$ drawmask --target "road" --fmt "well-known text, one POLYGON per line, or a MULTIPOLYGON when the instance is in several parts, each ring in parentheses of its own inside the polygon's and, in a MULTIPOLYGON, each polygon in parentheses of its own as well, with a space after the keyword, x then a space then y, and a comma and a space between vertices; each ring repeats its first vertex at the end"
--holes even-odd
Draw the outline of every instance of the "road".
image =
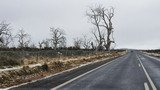
MULTIPOLYGON (((95 68, 92 70, 90 70, 78 75, 76 73, 76 76, 71 78, 68 80, 58 85, 55 85, 55 87, 53 83, 50 83, 54 81, 51 81, 45 84, 35 84, 37 85, 36 88, 39 87, 39 89, 66 90, 160 90, 160 59, 154 57, 148 56, 142 53, 137 51, 132 51, 134 52, 129 52, 129 53, 121 57, 109 62, 104 64, 99 67, 95 68)), ((31 82, 31 84, 26 87, 27 86, 23 86, 19 87, 19 89, 27 89, 27 87, 31 89, 33 89, 33 85, 31 82)), ((18 89, 17 88, 13 88, 16 89, 18 89)))

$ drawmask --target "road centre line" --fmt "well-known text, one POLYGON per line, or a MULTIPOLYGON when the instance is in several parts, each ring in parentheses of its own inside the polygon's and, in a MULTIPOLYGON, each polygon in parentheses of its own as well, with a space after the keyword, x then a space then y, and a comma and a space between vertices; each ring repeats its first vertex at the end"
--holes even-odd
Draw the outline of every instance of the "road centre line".
POLYGON ((140 66, 142 65, 138 64, 139 67, 142 67, 140 66))
POLYGON ((152 90, 157 90, 156 86, 155 85, 149 75, 142 63, 139 56, 137 55, 138 60, 140 63, 147 78, 152 88, 152 90))
POLYGON ((147 82, 144 82, 144 84, 145 90, 150 90, 148 85, 147 82))

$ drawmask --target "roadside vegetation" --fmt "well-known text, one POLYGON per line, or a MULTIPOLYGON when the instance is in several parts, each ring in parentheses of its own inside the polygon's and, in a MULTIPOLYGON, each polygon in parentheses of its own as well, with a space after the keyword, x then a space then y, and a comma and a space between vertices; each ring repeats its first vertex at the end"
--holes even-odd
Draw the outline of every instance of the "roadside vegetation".
POLYGON ((143 52, 149 55, 154 56, 160 58, 160 49, 156 49, 154 50, 144 50, 143 52))
MULTIPOLYGON (((77 52, 77 54, 72 54, 75 53, 75 51, 67 51, 73 53, 69 55, 63 54, 58 54, 53 57, 52 55, 50 56, 42 56, 44 55, 38 56, 38 60, 37 61, 37 56, 32 55, 26 56, 28 57, 24 56, 23 58, 19 58, 19 60, 12 60, 19 63, 15 65, 17 66, 22 66, 19 68, 15 68, 15 66, 14 64, 8 65, 9 64, 5 64, 5 66, 2 66, 0 67, 7 68, 5 67, 10 68, 14 67, 14 69, 3 71, 0 72, 0 88, 8 87, 26 82, 29 82, 35 80, 40 79, 47 76, 52 75, 59 72, 73 68, 78 67, 85 64, 90 64, 96 62, 113 58, 121 56, 125 54, 126 52, 123 50, 107 52, 105 51, 101 52, 97 52, 85 51, 84 50, 77 52), (30 66, 34 64, 36 65, 34 66, 30 66)), ((53 51, 45 51, 51 54, 52 53, 50 52, 55 53, 54 49, 53 51)), ((57 52, 58 53, 61 51, 57 52)), ((5 59, 4 61, 6 61, 5 59)))

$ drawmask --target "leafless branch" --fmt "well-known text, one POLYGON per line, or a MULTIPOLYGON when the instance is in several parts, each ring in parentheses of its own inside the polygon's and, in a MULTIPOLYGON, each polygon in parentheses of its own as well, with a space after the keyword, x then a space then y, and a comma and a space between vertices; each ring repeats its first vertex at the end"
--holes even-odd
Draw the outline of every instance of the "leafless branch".
POLYGON ((58 28, 51 27, 50 29, 51 33, 51 39, 50 39, 52 43, 54 49, 57 49, 59 47, 65 47, 66 45, 66 39, 64 31, 62 29, 58 28))

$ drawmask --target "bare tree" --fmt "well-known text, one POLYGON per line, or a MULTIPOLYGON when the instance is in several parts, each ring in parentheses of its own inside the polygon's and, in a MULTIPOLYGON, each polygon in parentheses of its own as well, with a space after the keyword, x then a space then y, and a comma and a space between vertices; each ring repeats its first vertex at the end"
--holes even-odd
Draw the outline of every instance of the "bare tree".
POLYGON ((95 50, 95 46, 93 42, 91 42, 92 51, 93 50, 95 50))
POLYGON ((66 39, 67 38, 63 37, 60 44, 59 43, 59 47, 63 47, 62 48, 64 47, 65 49, 66 45, 66 39))
POLYGON ((83 35, 82 42, 83 48, 86 49, 90 49, 91 47, 91 39, 90 39, 85 35, 83 35))
POLYGON ((38 45, 41 50, 43 46, 43 41, 39 41, 41 42, 38 42, 38 45))
POLYGON ((49 48, 50 46, 50 39, 45 39, 47 40, 43 40, 42 44, 44 45, 44 48, 49 48))
POLYGON ((52 28, 50 28, 51 34, 51 41, 54 49, 56 49, 61 46, 65 44, 66 43, 66 39, 64 30, 63 30, 59 28, 50 27, 52 28))
POLYGON ((77 38, 72 39, 74 40, 74 47, 80 49, 82 45, 82 39, 77 37, 77 38))
POLYGON ((35 44, 36 43, 32 43, 30 46, 30 48, 37 48, 35 44))
POLYGON ((91 8, 90 6, 90 9, 86 14, 90 21, 96 28, 96 30, 95 32, 94 30, 93 34, 95 37, 97 41, 98 45, 96 49, 97 50, 95 51, 100 50, 101 46, 102 48, 103 40, 101 32, 100 27, 99 25, 101 21, 101 16, 100 18, 99 14, 96 9, 98 8, 91 8), (97 34, 99 35, 96 35, 96 31, 99 33, 97 34))
POLYGON ((20 31, 19 29, 18 35, 17 33, 16 38, 18 38, 18 47, 22 48, 27 47, 29 46, 30 40, 30 35, 26 33, 25 32, 22 28, 20 31))
POLYGON ((5 48, 9 47, 9 45, 12 41, 13 43, 13 38, 11 33, 8 33, 8 35, 2 35, 3 43, 1 44, 3 48, 5 48))
POLYGON ((111 38, 111 33, 113 36, 113 30, 112 19, 114 16, 114 9, 115 8, 111 7, 107 9, 104 7, 103 6, 99 6, 98 8, 97 6, 97 13, 99 13, 99 15, 103 21, 101 25, 100 26, 105 28, 107 32, 107 39, 103 41, 106 41, 104 45, 106 49, 106 50, 110 50, 111 44, 112 43, 114 43, 115 42, 113 37, 112 36, 111 38), (110 39, 112 38, 112 40, 110 39))
POLYGON ((9 47, 9 44, 13 41, 13 37, 12 36, 10 24, 9 24, 4 21, 3 20, 0 24, 0 47, 4 47, 3 48, 9 47))
POLYGON ((110 50, 111 44, 112 43, 114 43, 115 42, 113 36, 112 37, 113 33, 113 30, 112 19, 114 16, 114 9, 115 8, 111 7, 107 9, 105 7, 99 6, 98 7, 92 8, 90 8, 90 13, 87 13, 87 15, 90 19, 91 23, 97 27, 96 30, 92 31, 92 33, 96 39, 96 40, 98 43, 98 49, 97 47, 98 51, 103 45, 106 49, 106 50, 110 50), (106 31, 106 33, 102 30, 105 29, 106 31), (98 31, 98 36, 97 34, 98 31))

